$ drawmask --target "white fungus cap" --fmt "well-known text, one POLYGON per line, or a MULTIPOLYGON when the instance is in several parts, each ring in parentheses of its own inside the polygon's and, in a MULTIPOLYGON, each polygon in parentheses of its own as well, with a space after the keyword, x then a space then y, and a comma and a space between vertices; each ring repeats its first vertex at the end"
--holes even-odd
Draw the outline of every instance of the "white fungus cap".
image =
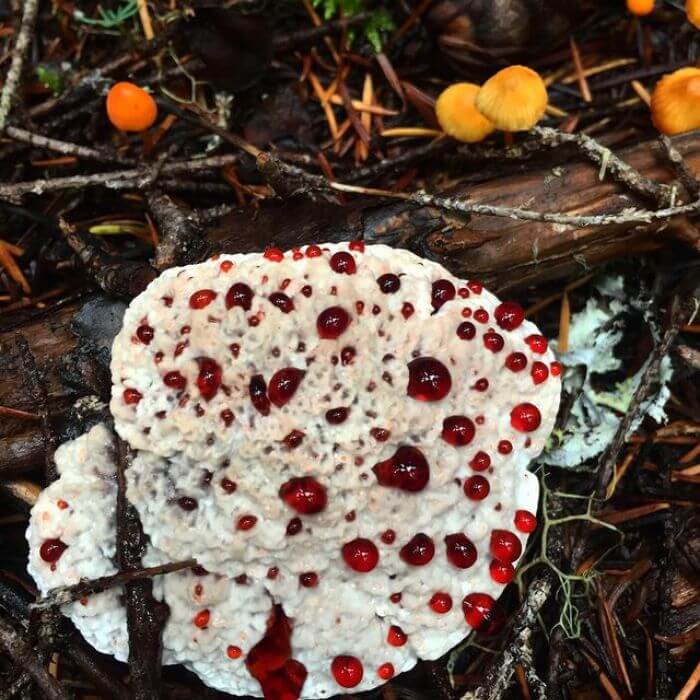
POLYGON ((113 347, 111 408, 117 432, 140 452, 127 472, 128 498, 136 507, 156 553, 171 560, 195 557, 202 567, 162 577, 163 597, 172 610, 165 634, 166 647, 207 684, 233 694, 263 694, 245 664, 251 650, 263 637, 274 604, 291 620, 291 658, 307 671, 300 696, 310 698, 371 689, 423 659, 437 659, 475 628, 489 627, 497 615, 495 601, 513 576, 537 510, 538 483, 526 466, 540 453, 553 426, 559 404, 560 370, 545 340, 516 304, 502 303, 477 282, 463 282, 436 264, 403 250, 354 243, 311 246, 303 250, 231 256, 166 271, 131 303, 113 347))

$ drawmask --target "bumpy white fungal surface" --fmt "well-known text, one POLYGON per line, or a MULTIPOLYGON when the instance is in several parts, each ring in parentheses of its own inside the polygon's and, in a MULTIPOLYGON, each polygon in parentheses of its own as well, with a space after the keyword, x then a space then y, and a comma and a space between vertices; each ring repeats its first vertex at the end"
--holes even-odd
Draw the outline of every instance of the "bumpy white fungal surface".
POLYGON ((460 281, 437 264, 385 246, 330 244, 282 253, 223 256, 205 263, 166 271, 131 303, 113 348, 111 408, 118 433, 141 451, 127 474, 129 495, 157 552, 172 560, 193 556, 208 572, 182 572, 163 577, 164 599, 172 607, 165 640, 174 657, 198 673, 205 683, 231 693, 261 694, 260 684, 247 672, 245 658, 262 638, 273 602, 292 620, 291 657, 307 669, 301 697, 315 698, 369 689, 412 667, 418 658, 437 659, 470 632, 496 623, 495 600, 513 575, 537 509, 538 484, 526 467, 541 451, 553 425, 559 404, 560 370, 545 342, 517 305, 504 304, 477 283, 460 281), (325 323, 330 308, 339 307, 334 323, 325 323))

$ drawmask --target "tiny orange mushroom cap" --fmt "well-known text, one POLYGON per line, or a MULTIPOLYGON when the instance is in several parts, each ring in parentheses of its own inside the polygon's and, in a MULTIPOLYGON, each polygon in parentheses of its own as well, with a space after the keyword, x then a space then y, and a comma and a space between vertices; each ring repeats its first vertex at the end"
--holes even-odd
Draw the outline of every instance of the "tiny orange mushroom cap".
POLYGON ((486 81, 478 93, 475 102, 477 109, 500 130, 509 132, 530 130, 543 117, 548 101, 548 97, 545 85, 538 73, 524 66, 515 65, 502 69, 486 81))
POLYGON ((644 16, 653 12, 655 3, 655 0, 627 0, 627 7, 629 12, 638 16, 644 16))
POLYGON ((686 12, 687 20, 696 27, 700 29, 700 0, 686 0, 685 8, 686 12))
POLYGON ((152 126, 157 117, 157 104, 150 94, 135 84, 128 82, 118 82, 111 87, 107 95, 106 104, 107 115, 111 123, 118 129, 129 132, 142 132, 152 126))
POLYGON ((700 128, 700 69, 691 67, 678 70, 671 74, 664 76, 657 84, 652 94, 651 101, 651 110, 653 123, 660 132, 669 135, 682 133, 700 128))
POLYGON ((480 89, 479 85, 463 82, 451 85, 442 92, 436 102, 435 108, 438 121, 443 131, 457 140, 468 143, 475 143, 481 141, 491 134, 495 129, 494 125, 475 108, 475 99, 480 89))

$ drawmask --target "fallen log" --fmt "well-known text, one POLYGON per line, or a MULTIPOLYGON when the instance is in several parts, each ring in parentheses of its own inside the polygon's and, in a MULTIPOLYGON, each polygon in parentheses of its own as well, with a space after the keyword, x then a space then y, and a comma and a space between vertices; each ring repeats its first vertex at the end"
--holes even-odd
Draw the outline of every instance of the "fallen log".
MULTIPOLYGON (((637 225, 615 224, 577 228, 544 222, 531 222, 486 216, 462 217, 431 207, 364 197, 343 204, 297 198, 265 203, 256 211, 234 211, 205 232, 205 255, 220 252, 252 252, 273 244, 285 248, 312 242, 356 239, 407 247, 421 255, 442 261, 451 271, 466 277, 478 277, 497 290, 521 288, 536 282, 566 278, 582 272, 608 260, 642 254, 679 240, 697 251, 700 245, 700 236, 693 222, 683 218, 637 225)), ((23 377, 16 346, 16 334, 24 335, 34 356, 46 387, 49 413, 59 433, 71 406, 78 397, 94 394, 106 401, 109 394, 109 345, 120 324, 124 304, 101 296, 88 300, 75 301, 28 315, 0 318, 0 405, 30 411, 35 409, 23 377)), ((613 215, 648 206, 615 182, 600 176, 599 168, 573 155, 565 162, 473 185, 456 184, 446 193, 479 203, 574 215, 613 215)), ((0 420, 0 473, 9 477, 41 466, 44 458, 44 436, 35 422, 13 418, 0 420)), ((674 173, 659 142, 644 142, 619 155, 646 177, 664 183, 673 181, 674 173)), ((692 134, 673 140, 691 172, 700 171, 700 135, 692 134)), ((678 185, 678 200, 685 195, 678 185)), ((192 235, 190 226, 181 235, 192 235)))

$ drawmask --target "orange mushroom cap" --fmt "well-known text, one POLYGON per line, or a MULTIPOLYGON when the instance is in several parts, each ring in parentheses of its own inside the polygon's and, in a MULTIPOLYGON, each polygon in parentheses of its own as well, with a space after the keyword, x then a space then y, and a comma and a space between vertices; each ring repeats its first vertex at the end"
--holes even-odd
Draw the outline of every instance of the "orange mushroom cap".
POLYGON ((157 117, 157 104, 150 94, 135 84, 128 82, 118 82, 111 87, 107 95, 106 104, 107 115, 111 123, 118 129, 123 131, 140 132, 152 126, 157 117))
POLYGON ((451 85, 442 92, 436 102, 435 108, 438 121, 443 131, 457 140, 469 143, 475 143, 483 140, 495 130, 494 125, 475 108, 475 99, 480 89, 479 85, 463 82, 451 85))
POLYGON ((499 129, 508 132, 529 130, 543 117, 548 101, 548 97, 545 85, 538 73, 524 66, 514 65, 503 69, 491 77, 478 92, 475 103, 478 110, 499 129))
POLYGON ((651 110, 653 123, 658 130, 665 134, 670 135, 682 133, 700 128, 700 68, 689 67, 678 70, 671 74, 664 76, 657 84, 652 94, 651 101, 651 110))
POLYGON ((627 7, 629 12, 635 15, 640 16, 648 15, 654 11, 655 0, 627 0, 627 7))
POLYGON ((688 22, 694 25, 695 27, 700 29, 700 0, 686 0, 685 9, 688 22))

